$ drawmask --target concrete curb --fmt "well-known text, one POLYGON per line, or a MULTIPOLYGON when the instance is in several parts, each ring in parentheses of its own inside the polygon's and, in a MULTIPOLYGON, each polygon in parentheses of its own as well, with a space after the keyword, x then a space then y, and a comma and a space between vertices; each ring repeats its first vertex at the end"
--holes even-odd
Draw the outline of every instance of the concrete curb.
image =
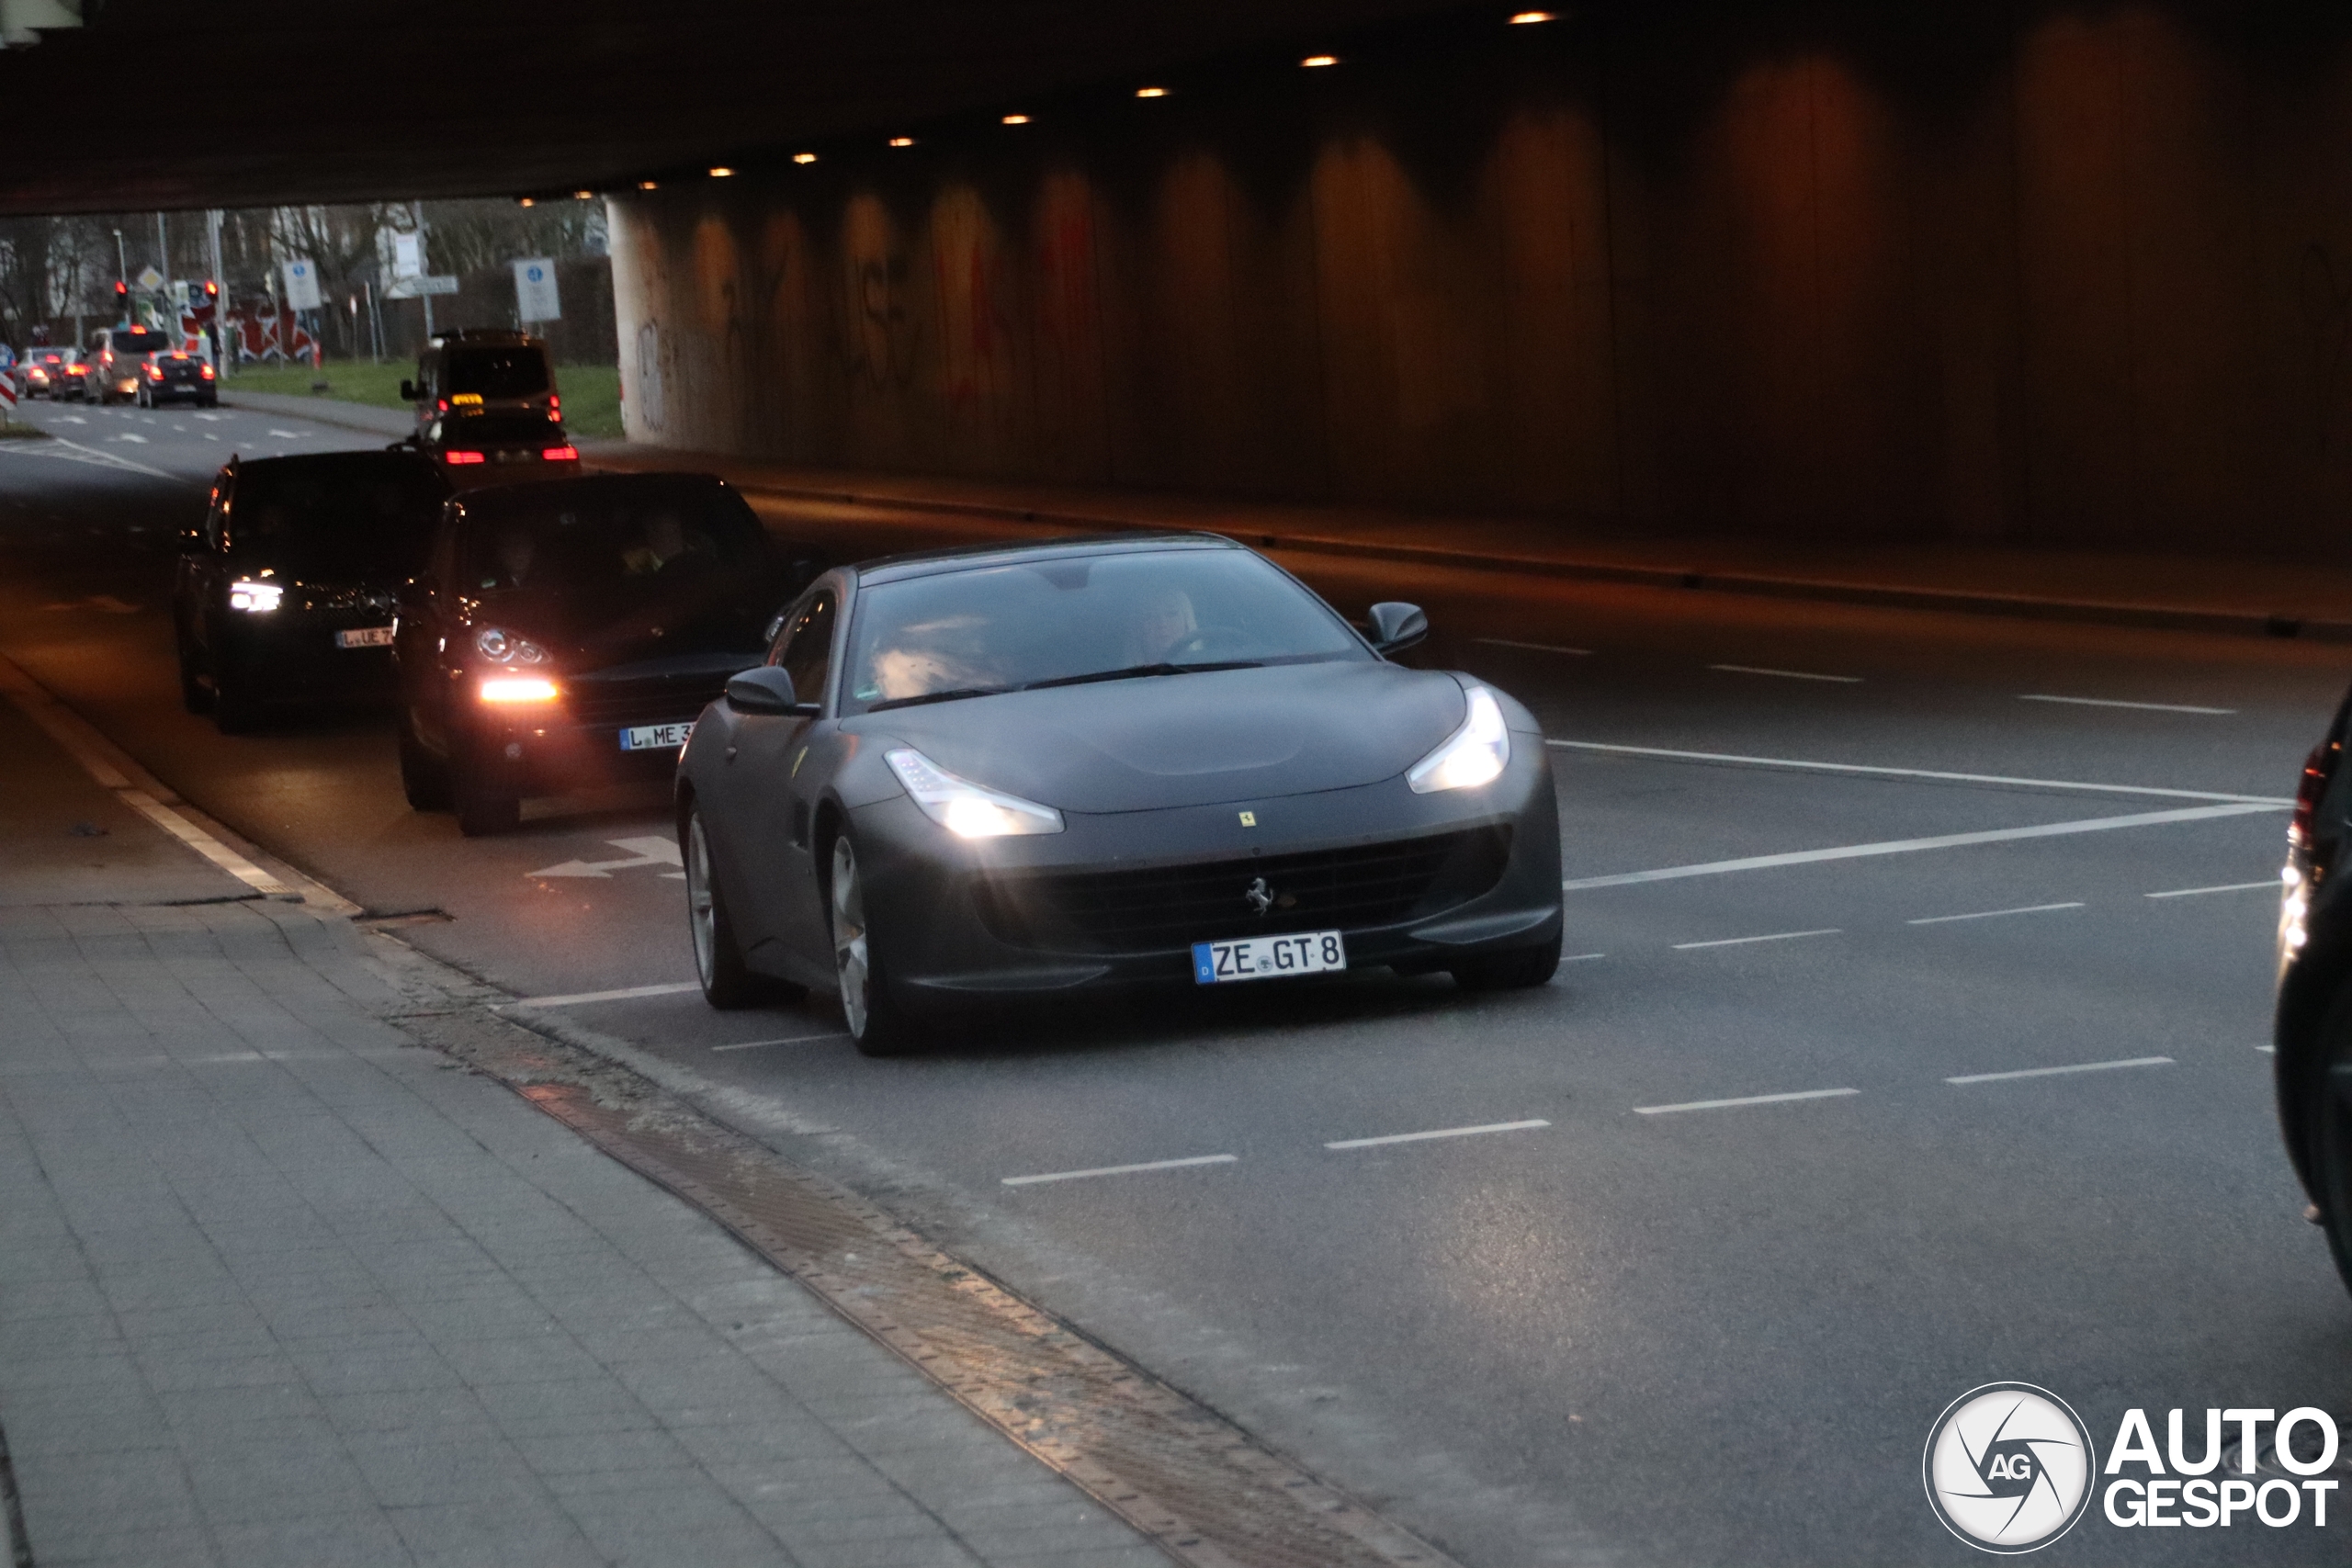
MULTIPOLYGON (((2223 635, 2352 644, 2352 621, 2299 617, 2286 615, 1890 585, 1535 556, 1521 556, 1307 535, 1237 532, 1232 536, 1259 547, 1470 570, 1805 601, 2223 635)), ((1012 507, 991 503, 893 497, 753 481, 738 487, 747 491, 784 498, 994 519, 1085 532, 1180 531, 1182 525, 1012 507)))

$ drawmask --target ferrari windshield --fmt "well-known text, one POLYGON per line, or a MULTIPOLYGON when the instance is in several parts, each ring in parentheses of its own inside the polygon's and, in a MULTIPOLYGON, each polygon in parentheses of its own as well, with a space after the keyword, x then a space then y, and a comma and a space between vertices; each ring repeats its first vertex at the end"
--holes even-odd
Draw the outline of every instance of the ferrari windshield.
POLYGON ((1296 582, 1257 557, 1242 550, 1191 548, 1052 558, 926 576, 871 586, 859 596, 843 694, 844 714, 1096 680, 1138 679, 1206 670, 1372 658, 1370 651, 1336 614, 1296 582))

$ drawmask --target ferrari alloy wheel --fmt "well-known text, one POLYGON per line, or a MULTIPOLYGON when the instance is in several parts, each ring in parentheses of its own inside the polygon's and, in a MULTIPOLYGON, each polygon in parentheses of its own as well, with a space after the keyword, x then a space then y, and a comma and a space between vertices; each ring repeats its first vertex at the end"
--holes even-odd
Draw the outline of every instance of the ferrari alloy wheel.
POLYGON ((712 875, 707 835, 699 806, 690 807, 684 847, 690 932, 698 979, 708 1005, 718 1010, 739 1009, 758 999, 761 987, 746 967, 721 894, 712 875))
POLYGON ((875 971, 871 938, 855 852, 845 833, 835 840, 831 864, 830 917, 841 998, 848 1031, 861 1054, 875 1056, 898 1055, 907 1047, 906 1026, 885 981, 875 971))

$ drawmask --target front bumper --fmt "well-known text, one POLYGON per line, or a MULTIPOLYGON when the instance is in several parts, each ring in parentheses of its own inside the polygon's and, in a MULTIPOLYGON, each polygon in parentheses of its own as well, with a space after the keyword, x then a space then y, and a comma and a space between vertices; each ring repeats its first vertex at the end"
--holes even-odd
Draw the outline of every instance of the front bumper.
MULTIPOLYGON (((954 839, 902 795, 850 813, 878 969, 916 1006, 937 1009, 979 997, 1099 987, 1193 984, 1192 942, 1335 929, 1343 931, 1349 966, 1427 971, 1484 953, 1541 945, 1558 934, 1563 920, 1557 814, 1548 761, 1539 737, 1517 735, 1507 773, 1485 788, 1417 796, 1399 777, 1371 785, 1305 795, 1113 815, 1067 814, 1064 833, 971 842, 954 839), (1231 879, 1231 910, 1206 914, 1192 932, 1159 927, 1129 943, 1119 931, 1006 919, 1006 890, 1069 877, 1185 877, 1194 873, 1231 879), (1321 859, 1334 863, 1442 841, 1451 843, 1421 897, 1402 898, 1370 918, 1337 916, 1320 890, 1257 917, 1247 901, 1251 861, 1297 867, 1321 859)), ((1268 891, 1278 893, 1299 872, 1275 875, 1268 891)))
POLYGON ((625 751, 620 743, 624 729, 671 724, 691 724, 699 711, 637 720, 628 724, 582 723, 560 711, 558 704, 537 714, 479 704, 466 721, 464 746, 471 776, 489 793, 526 797, 550 795, 595 785, 670 779, 674 773, 680 750, 674 746, 625 751))
POLYGON ((223 629, 212 656, 216 665, 265 700, 297 702, 345 700, 369 701, 388 696, 395 690, 389 646, 342 648, 334 641, 337 632, 388 625, 391 613, 281 610, 223 629))

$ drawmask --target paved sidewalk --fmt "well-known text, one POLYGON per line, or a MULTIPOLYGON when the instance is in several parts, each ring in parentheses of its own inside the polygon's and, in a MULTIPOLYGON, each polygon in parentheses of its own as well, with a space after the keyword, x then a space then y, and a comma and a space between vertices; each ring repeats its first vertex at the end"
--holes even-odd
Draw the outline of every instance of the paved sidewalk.
POLYGON ((124 809, 0 705, 8 773, 0 844, 0 1418, 38 1564, 609 1563, 1136 1567, 1166 1561, 1136 1535, 713 1224, 501 1087, 401 1032, 402 996, 348 922, 251 892, 124 809))

